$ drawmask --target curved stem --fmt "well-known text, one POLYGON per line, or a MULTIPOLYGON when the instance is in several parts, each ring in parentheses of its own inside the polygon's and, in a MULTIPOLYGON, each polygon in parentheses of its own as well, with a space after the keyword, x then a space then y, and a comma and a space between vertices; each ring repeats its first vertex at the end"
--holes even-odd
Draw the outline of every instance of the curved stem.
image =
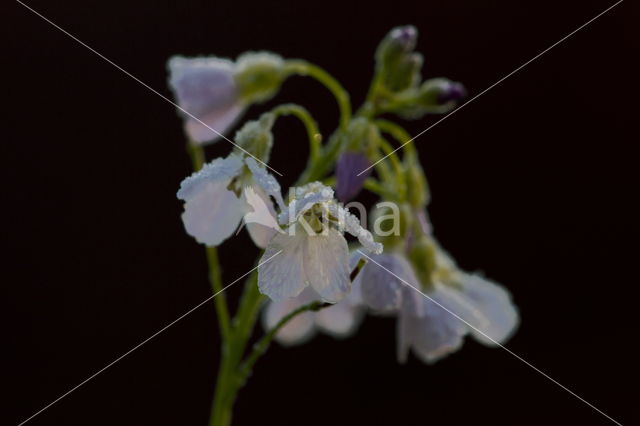
POLYGON ((392 199, 397 195, 388 190, 387 188, 374 178, 367 178, 363 184, 363 188, 378 195, 383 198, 392 199))
POLYGON ((390 135, 400 143, 406 155, 412 160, 417 159, 417 152, 412 140, 413 139, 405 129, 396 123, 383 119, 379 119, 374 121, 380 130, 390 135))
POLYGON ((323 69, 318 66, 303 60, 288 60, 285 65, 285 71, 292 74, 312 77, 325 86, 334 96, 338 104, 340 111, 340 128, 345 130, 351 118, 351 107, 349 94, 336 79, 323 69))
POLYGON ((318 301, 315 301, 299 307, 285 316, 254 345, 251 353, 240 365, 238 371, 238 387, 243 386, 247 378, 250 374, 255 363, 267 350, 271 342, 276 335, 288 322, 301 313, 309 311, 313 312, 318 311, 324 308, 333 305, 318 301))
POLYGON ((322 136, 318 129, 316 122, 306 108, 299 105, 290 103, 277 106, 271 111, 276 117, 280 116, 293 115, 301 121, 305 127, 308 136, 310 148, 310 157, 309 161, 313 162, 317 161, 320 155, 322 136))

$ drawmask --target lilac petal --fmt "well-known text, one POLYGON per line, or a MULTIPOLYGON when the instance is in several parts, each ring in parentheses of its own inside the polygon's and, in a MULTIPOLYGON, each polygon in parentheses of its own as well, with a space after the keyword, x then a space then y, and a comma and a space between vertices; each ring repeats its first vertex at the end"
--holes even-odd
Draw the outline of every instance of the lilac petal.
POLYGON ((225 133, 242 113, 244 109, 239 103, 237 87, 234 78, 234 65, 231 61, 214 57, 208 57, 188 58, 177 56, 170 59, 168 63, 169 77, 169 85, 175 96, 177 102, 181 109, 186 122, 186 129, 192 139, 199 144, 219 138, 220 133, 225 133), (207 126, 217 130, 212 132, 207 126))
POLYGON ((355 197, 361 190, 364 182, 371 172, 371 169, 366 170, 365 172, 359 175, 357 175, 370 166, 370 162, 364 153, 356 152, 344 152, 339 158, 337 162, 336 172, 337 180, 337 188, 336 190, 339 201, 346 202, 355 197))

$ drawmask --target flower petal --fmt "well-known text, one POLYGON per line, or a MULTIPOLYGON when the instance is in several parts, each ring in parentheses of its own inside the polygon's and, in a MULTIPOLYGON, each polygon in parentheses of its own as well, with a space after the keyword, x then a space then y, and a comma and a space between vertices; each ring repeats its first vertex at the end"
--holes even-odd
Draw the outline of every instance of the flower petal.
POLYGON ((318 187, 317 189, 306 193, 307 194, 296 194, 296 197, 301 197, 292 200, 286 208, 282 211, 278 217, 280 224, 285 225, 295 223, 299 217, 314 206, 315 204, 328 202, 333 200, 334 194, 332 189, 317 182, 306 185, 308 186, 314 185, 318 187))
MULTIPOLYGON (((235 65, 229 60, 213 57, 188 58, 176 56, 168 60, 169 80, 169 85, 173 92, 179 106, 187 112, 186 116, 193 115, 222 134, 244 110, 238 103, 238 91, 234 77, 235 65)), ((219 135, 192 118, 187 120, 186 129, 192 139, 200 143, 217 138, 219 135)))
MULTIPOLYGON (((398 359, 400 363, 406 361, 409 348, 413 349, 414 353, 426 363, 432 363, 457 350, 462 346, 464 336, 468 329, 461 321, 425 297, 424 302, 424 316, 418 317, 402 310, 398 320, 398 359)), ((438 294, 431 294, 435 300, 439 299, 438 294)))
POLYGON ((329 211, 338 221, 338 225, 341 230, 345 230, 358 239, 365 249, 375 254, 380 254, 383 250, 382 244, 375 242, 371 233, 360 225, 360 220, 346 209, 342 207, 333 204, 329 204, 328 207, 329 211))
POLYGON ((492 345, 505 342, 513 333, 517 327, 519 322, 519 317, 517 309, 512 302, 511 297, 508 291, 502 287, 478 275, 472 274, 466 274, 462 282, 464 294, 476 307, 481 313, 485 320, 485 324, 475 327, 480 331, 472 330, 473 338, 486 345, 492 345))
POLYGON ((363 309, 353 306, 347 298, 332 306, 324 308, 316 313, 315 321, 318 327, 325 332, 335 337, 342 338, 348 337, 356 331, 362 320, 364 315, 363 309))
POLYGON ((404 256, 394 253, 390 254, 372 255, 370 260, 364 267, 357 280, 360 284, 360 289, 363 301, 371 308, 379 313, 389 313, 400 309, 403 299, 411 300, 415 291, 407 286, 406 282, 419 289, 417 279, 409 263, 404 256))
POLYGON ((179 191, 177 193, 177 198, 187 201, 198 194, 199 192, 207 183, 224 181, 228 184, 232 178, 238 175, 243 165, 241 157, 234 154, 232 154, 225 158, 217 158, 209 163, 205 164, 201 170, 193 173, 192 175, 186 178, 181 182, 179 191))
POLYGON ((328 235, 321 235, 305 236, 304 267, 306 276, 310 284, 323 300, 330 303, 334 303, 344 298, 349 291, 351 286, 349 271, 349 255, 347 242, 339 232, 333 229, 328 229, 328 235))
POLYGON ((242 195, 247 203, 247 213, 243 216, 249 233, 256 246, 261 248, 265 248, 271 239, 279 229, 279 225, 276 219, 276 213, 271 200, 267 194, 259 187, 245 187, 242 195))
POLYGON ((186 118, 185 129, 191 140, 199 144, 215 140, 227 133, 244 113, 245 107, 241 105, 232 104, 223 108, 217 109, 200 116, 194 115, 197 119, 190 117, 186 118))
POLYGON ((261 265, 258 269, 258 285, 261 292, 275 301, 297 296, 308 285, 303 268, 303 247, 305 243, 305 237, 302 232, 292 236, 277 233, 270 241, 260 261, 261 265))
POLYGON ((249 168, 253 176, 253 179, 256 184, 261 187, 264 192, 275 199, 278 205, 281 210, 285 208, 284 202, 281 193, 281 188, 275 177, 268 172, 265 167, 259 165, 253 157, 246 157, 245 162, 249 168))
POLYGON ((244 212, 244 203, 232 192, 226 189, 229 180, 214 182, 207 182, 198 186, 197 194, 191 194, 184 206, 185 212, 181 215, 187 233, 195 238, 200 243, 210 246, 217 246, 233 234, 239 224, 244 212))
MULTIPOLYGON (((310 312, 303 312, 287 322, 286 325, 279 330, 275 337, 278 342, 286 346, 300 344, 304 343, 313 336, 315 330, 314 319, 314 313, 310 312)), ((264 328, 268 331, 275 327, 280 320, 294 310, 308 302, 306 298, 300 296, 279 301, 269 301, 263 313, 262 319, 264 328)))

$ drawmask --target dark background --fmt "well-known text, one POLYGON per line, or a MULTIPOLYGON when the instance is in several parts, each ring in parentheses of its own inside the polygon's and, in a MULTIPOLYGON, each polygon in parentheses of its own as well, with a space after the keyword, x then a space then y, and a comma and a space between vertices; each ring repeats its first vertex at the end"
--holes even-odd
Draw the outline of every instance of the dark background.
MULTIPOLYGON (((2 141, 2 286, 4 342, 2 424, 17 424, 209 296, 203 249, 183 231, 175 190, 190 170, 180 123, 173 107, 17 3, 10 3, 3 68, 16 76, 5 78, 3 89, 9 135, 2 141)), ((631 1, 626 1, 416 140, 434 194, 430 212, 439 239, 465 269, 481 271, 511 289, 523 322, 507 347, 624 425, 638 424, 638 358, 638 165, 630 113, 637 110, 630 63, 638 53, 631 1)), ((167 96, 165 62, 171 54, 236 56, 247 49, 268 49, 289 57, 302 57, 323 66, 345 85, 357 107, 363 99, 372 73, 372 54, 380 38, 393 26, 410 23, 420 27, 418 50, 426 55, 424 74, 462 80, 472 97, 608 7, 614 1, 436 1, 368 3, 346 2, 96 2, 27 0, 33 8, 167 96)), ((322 335, 303 347, 284 349, 275 344, 257 366, 248 387, 238 397, 234 419, 236 425, 417 424, 567 425, 612 424, 604 417, 503 350, 486 348, 469 339, 461 351, 430 367, 413 358, 404 366, 396 364, 394 320, 368 317, 357 336, 341 342, 322 335)), ((32 425, 206 425, 217 366, 219 341, 213 306, 210 302, 32 420, 32 425)), ((311 79, 295 78, 287 82, 276 101, 302 103, 312 111, 326 135, 337 125, 337 107, 328 92, 311 79)), ((272 167, 285 172, 284 188, 302 171, 307 147, 303 127, 291 118, 278 123, 272 167)), ((221 248, 226 284, 248 271, 257 253, 245 232, 221 248)), ((437 116, 405 124, 413 135, 437 120, 437 116)), ((210 157, 227 154, 230 146, 222 141, 208 151, 210 157)), ((240 285, 227 291, 233 304, 240 292, 240 285)), ((252 108, 247 117, 255 117, 270 104, 252 108)))

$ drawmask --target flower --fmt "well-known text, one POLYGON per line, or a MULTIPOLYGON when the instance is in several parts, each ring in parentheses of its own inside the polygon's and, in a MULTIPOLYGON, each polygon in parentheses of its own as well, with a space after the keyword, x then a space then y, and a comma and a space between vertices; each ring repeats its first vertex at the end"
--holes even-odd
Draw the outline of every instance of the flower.
MULTIPOLYGON (((185 201, 184 210, 182 217, 186 231, 199 242, 211 246, 217 246, 233 234, 243 217, 270 216, 275 218, 275 211, 270 197, 273 197, 280 206, 284 206, 279 185, 275 178, 270 174, 251 157, 246 157, 236 154, 232 154, 225 158, 218 158, 205 165, 202 169, 182 181, 177 197, 185 201)), ((257 246, 264 248, 277 230, 269 226, 268 220, 254 220, 246 220, 250 235, 257 246)))
POLYGON ((508 292, 502 287, 476 274, 469 274, 459 270, 451 258, 438 248, 435 264, 429 278, 430 282, 420 282, 413 266, 402 252, 371 256, 354 283, 360 285, 361 296, 364 303, 378 313, 394 314, 398 317, 397 336, 398 362, 406 362, 410 349, 426 363, 432 363, 459 349, 466 334, 471 333, 476 340, 488 346, 502 344, 512 335, 519 321, 519 316, 508 292))
MULTIPOLYGON (((337 338, 345 338, 350 336, 356 331, 364 316, 364 308, 361 302, 358 286, 354 285, 350 293, 341 301, 329 307, 325 307, 316 312, 306 311, 297 315, 286 323, 278 332, 275 337, 278 342, 286 346, 295 345, 304 343, 314 336, 317 331, 322 331, 337 338)), ((276 326, 280 320, 295 309, 321 298, 311 287, 307 287, 297 297, 276 301, 268 301, 263 312, 262 321, 265 330, 269 330, 276 326)), ((359 257, 349 265, 353 272, 359 257)))
POLYGON ((263 255, 261 263, 265 262, 258 271, 258 284, 261 292, 274 300, 281 300, 299 295, 309 284, 324 302, 334 303, 342 299, 349 293, 351 286, 349 275, 349 253, 346 240, 342 234, 344 230, 355 236, 366 249, 373 253, 382 253, 382 244, 374 242, 370 232, 360 226, 359 220, 345 209, 335 202, 332 189, 318 182, 314 182, 307 185, 295 188, 292 192, 293 197, 286 208, 281 211, 278 217, 280 225, 284 226, 286 233, 276 233, 270 241, 263 255))
POLYGON ((169 85, 174 94, 185 120, 185 130, 191 140, 197 144, 212 143, 229 130, 250 104, 268 100, 278 91, 285 77, 284 62, 280 56, 269 52, 247 52, 240 56, 236 62, 214 56, 190 58, 179 56, 171 57, 167 64, 169 72, 169 85))
POLYGON ((185 121, 185 129, 191 140, 198 144, 211 143, 229 130, 244 111, 246 107, 239 99, 239 91, 234 79, 235 66, 232 61, 212 56, 208 57, 187 58, 179 56, 174 56, 168 61, 169 77, 169 84, 183 113, 185 121))

